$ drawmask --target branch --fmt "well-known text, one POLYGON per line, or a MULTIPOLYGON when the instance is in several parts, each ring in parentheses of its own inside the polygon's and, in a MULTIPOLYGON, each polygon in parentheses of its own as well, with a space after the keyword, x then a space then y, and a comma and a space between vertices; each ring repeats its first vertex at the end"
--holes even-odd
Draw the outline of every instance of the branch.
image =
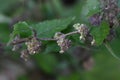
POLYGON ((12 45, 20 44, 25 42, 31 39, 32 38, 22 38, 24 39, 20 39, 16 41, 11 42, 12 45))
MULTIPOLYGON (((23 43, 29 41, 32 37, 28 38, 23 38, 16 41, 11 42, 12 45, 15 45, 23 43)), ((50 38, 36 38, 40 41, 56 41, 56 39, 50 38)))
MULTIPOLYGON (((14 45, 23 43, 28 41, 32 38, 34 37, 29 37, 31 38, 23 38, 16 41, 14 41, 10 44, 14 45)), ((50 38, 36 38, 40 41, 56 41, 58 39, 50 38)), ((79 32, 77 31, 72 31, 74 32, 70 32, 68 33, 63 35, 62 37, 66 37, 73 34, 77 34, 79 32)), ((34 30, 34 35, 36 35, 35 31, 34 30)))
POLYGON ((64 37, 71 35, 76 34, 79 32, 77 31, 72 31, 74 32, 70 32, 66 34, 64 34, 64 37))

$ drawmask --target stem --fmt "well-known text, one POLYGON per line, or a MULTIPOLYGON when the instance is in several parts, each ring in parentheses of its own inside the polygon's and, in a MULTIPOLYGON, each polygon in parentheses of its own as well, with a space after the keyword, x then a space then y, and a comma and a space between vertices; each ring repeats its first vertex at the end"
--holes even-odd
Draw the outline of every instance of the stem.
POLYGON ((31 39, 29 38, 25 38, 15 41, 14 41, 10 44, 14 45, 26 42, 27 41, 31 39))
POLYGON ((106 43, 104 44, 107 49, 111 54, 113 57, 119 60, 120 60, 120 58, 114 53, 112 49, 108 43, 106 43))
POLYGON ((52 38, 38 38, 38 40, 47 41, 56 41, 56 39, 52 38))
MULTIPOLYGON (((14 41, 10 44, 14 45, 18 44, 29 41, 32 37, 28 38, 24 38, 17 41, 14 41)), ((56 39, 52 38, 37 38, 38 40, 43 41, 56 41, 56 39)), ((79 31, 74 31, 63 35, 62 37, 65 37, 73 34, 77 34, 78 32, 79 31)), ((34 36, 36 36, 36 32, 34 31, 33 30, 34 36)))
MULTIPOLYGON (((14 41, 10 44, 14 45, 23 43, 29 41, 32 37, 28 38, 24 38, 16 41, 14 41)), ((38 40, 43 41, 56 41, 56 39, 50 38, 37 38, 38 40)))
POLYGON ((70 32, 66 34, 64 34, 64 37, 74 34, 77 34, 79 32, 77 31, 72 31, 74 32, 70 32))

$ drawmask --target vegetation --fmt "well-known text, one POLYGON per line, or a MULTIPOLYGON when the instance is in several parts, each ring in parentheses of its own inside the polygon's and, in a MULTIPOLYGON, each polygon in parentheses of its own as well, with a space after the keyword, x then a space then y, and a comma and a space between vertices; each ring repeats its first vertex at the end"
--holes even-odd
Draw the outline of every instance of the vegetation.
MULTIPOLYGON (((112 79, 118 80, 120 79, 119 75, 119 63, 120 59, 119 56, 120 48, 119 50, 120 42, 119 43, 120 35, 120 27, 119 23, 120 19, 120 7, 119 9, 120 1, 118 0, 22 0, 24 1, 18 0, 13 0, 9 1, 5 0, 0 2, 0 13, 1 11, 0 18, 0 33, 1 31, 0 38, 0 44, 1 62, 2 62, 1 66, 7 66, 2 64, 8 60, 10 61, 9 66, 11 62, 14 62, 15 66, 19 65, 23 70, 20 75, 18 70, 19 75, 14 75, 13 79, 24 80, 40 80, 38 79, 45 80, 97 80, 105 79, 114 80, 112 79)), ((12 71, 13 75, 16 72, 12 71)))

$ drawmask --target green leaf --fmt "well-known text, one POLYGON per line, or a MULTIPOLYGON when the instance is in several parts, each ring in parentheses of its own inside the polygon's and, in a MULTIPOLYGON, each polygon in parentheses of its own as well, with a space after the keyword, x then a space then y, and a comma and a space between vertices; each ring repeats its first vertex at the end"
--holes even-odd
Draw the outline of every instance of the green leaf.
POLYGON ((20 35, 21 39, 22 38, 28 37, 32 35, 32 31, 29 26, 26 22, 20 22, 16 24, 15 23, 14 28, 13 35, 20 35))
POLYGON ((49 43, 46 47, 45 52, 44 53, 57 52, 59 51, 59 47, 58 47, 57 43, 49 43))
POLYGON ((109 30, 109 24, 107 22, 103 21, 100 26, 94 26, 94 27, 91 31, 92 36, 94 37, 96 44, 97 45, 101 45, 102 44, 104 39, 106 38, 109 33, 110 28, 109 30))
POLYGON ((18 36, 19 34, 20 38, 24 38, 29 37, 32 35, 32 31, 29 26, 26 22, 19 22, 14 25, 14 29, 11 35, 10 34, 10 38, 9 41, 7 45, 9 45, 13 39, 14 39, 17 34, 18 36))
POLYGON ((33 57, 35 60, 35 61, 39 67, 43 70, 48 73, 53 73, 55 68, 56 68, 58 64, 57 59, 53 54, 44 54, 40 53, 40 54, 33 55, 33 57))
POLYGON ((37 32, 38 36, 38 37, 43 38, 47 38, 45 37, 49 38, 53 37, 56 32, 59 32, 67 28, 68 26, 75 18, 71 17, 73 18, 69 17, 71 18, 63 19, 59 19, 47 21, 42 22, 32 26, 37 32))

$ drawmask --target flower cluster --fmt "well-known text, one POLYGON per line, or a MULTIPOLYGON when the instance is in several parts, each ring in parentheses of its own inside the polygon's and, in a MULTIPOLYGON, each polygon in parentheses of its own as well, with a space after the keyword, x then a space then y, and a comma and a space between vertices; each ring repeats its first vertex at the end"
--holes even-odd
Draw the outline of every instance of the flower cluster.
MULTIPOLYGON (((94 26, 99 26, 101 24, 102 20, 104 20, 108 22, 109 24, 110 31, 109 34, 105 40, 106 41, 107 40, 108 41, 112 41, 110 40, 114 39, 115 35, 114 27, 115 29, 118 25, 119 27, 119 22, 118 17, 120 10, 119 6, 118 8, 117 0, 100 0, 101 7, 100 5, 100 7, 101 11, 97 13, 92 15, 91 17, 90 15, 89 22, 94 26)), ((92 44, 96 43, 95 42, 94 38, 93 41, 90 43, 92 44)))
POLYGON ((80 40, 85 40, 85 39, 87 35, 89 30, 87 26, 86 25, 77 23, 78 24, 74 24, 73 26, 78 32, 79 34, 80 32, 80 40))
POLYGON ((14 45, 12 50, 15 51, 21 48, 19 47, 22 47, 21 44, 22 43, 24 42, 27 47, 27 49, 21 51, 21 58, 23 58, 26 62, 29 56, 29 53, 31 55, 37 53, 39 50, 40 52, 41 46, 41 41, 40 41, 34 36, 30 38, 21 39, 19 36, 16 36, 12 42, 13 46, 14 45))
POLYGON ((113 27, 115 25, 119 26, 117 25, 119 25, 119 20, 118 22, 117 15, 119 14, 120 10, 117 4, 117 0, 105 0, 107 1, 103 0, 102 1, 107 4, 103 4, 105 5, 103 6, 102 7, 104 13, 103 16, 105 19, 106 20, 112 25, 111 27, 113 27))
POLYGON ((27 47, 27 49, 29 53, 29 54, 33 54, 37 53, 40 49, 41 45, 41 42, 35 37, 33 37, 33 38, 25 43, 27 47))
POLYGON ((58 46, 60 46, 61 50, 58 52, 63 53, 70 47, 71 43, 71 40, 65 39, 65 37, 63 33, 59 32, 57 32, 54 37, 57 41, 58 46))
POLYGON ((99 12, 90 17, 90 19, 89 20, 92 25, 96 26, 100 25, 101 21, 101 20, 105 20, 109 22, 110 26, 110 28, 115 27, 113 26, 118 26, 119 25, 119 21, 118 18, 117 18, 120 11, 120 9, 117 4, 117 0, 100 0, 101 5, 100 9, 101 7, 101 12, 99 12))
POLYGON ((95 26, 99 26, 101 22, 102 16, 98 13, 99 14, 95 14, 89 18, 90 23, 95 26))

